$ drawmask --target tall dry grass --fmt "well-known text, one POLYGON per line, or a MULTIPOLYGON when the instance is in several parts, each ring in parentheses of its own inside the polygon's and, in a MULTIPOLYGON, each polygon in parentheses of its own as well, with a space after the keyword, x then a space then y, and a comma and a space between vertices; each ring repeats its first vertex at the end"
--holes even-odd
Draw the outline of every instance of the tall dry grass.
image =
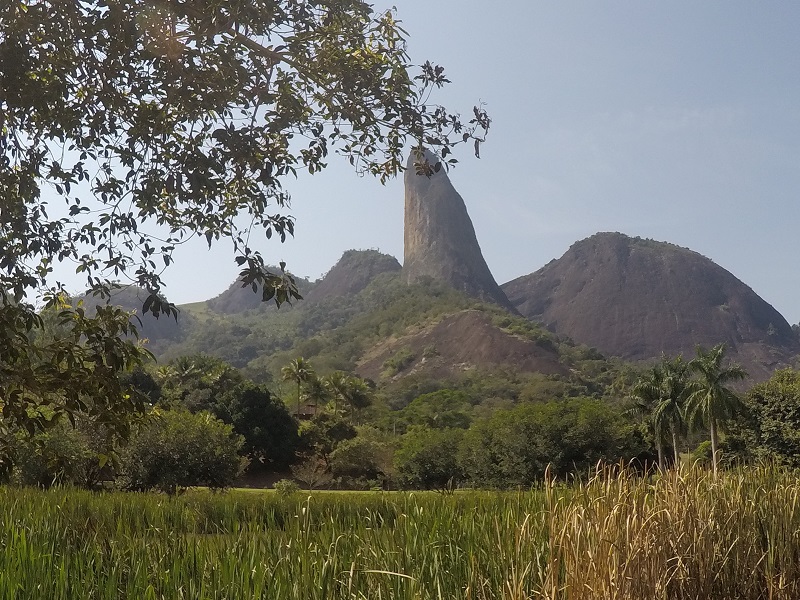
POLYGON ((0 599, 134 599, 465 599, 471 600, 720 598, 800 599, 800 486, 792 473, 765 466, 729 472, 716 479, 705 471, 688 469, 647 479, 606 468, 587 481, 568 485, 552 481, 533 491, 521 493, 464 492, 449 496, 425 493, 399 494, 317 494, 285 499, 272 494, 191 494, 177 498, 138 494, 93 494, 79 491, 0 489, 0 599))

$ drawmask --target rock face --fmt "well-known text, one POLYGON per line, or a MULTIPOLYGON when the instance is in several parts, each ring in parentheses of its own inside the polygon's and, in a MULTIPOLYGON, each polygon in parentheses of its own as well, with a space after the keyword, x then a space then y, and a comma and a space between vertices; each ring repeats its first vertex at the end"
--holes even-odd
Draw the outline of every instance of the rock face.
MULTIPOLYGON (((513 307, 494 279, 482 255, 472 223, 463 200, 453 186, 443 170, 429 177, 418 173, 414 164, 420 160, 413 152, 409 158, 405 175, 404 259, 403 272, 407 281, 412 282, 423 277, 429 277, 446 282, 454 288, 480 300, 496 303, 513 311, 513 307)), ((432 165, 436 160, 432 154, 426 153, 428 160, 432 165)))
POLYGON ((383 273, 400 271, 401 266, 395 257, 374 250, 347 250, 333 268, 319 281, 313 287, 305 297, 306 302, 316 302, 326 298, 346 296, 356 294, 364 289, 377 276, 383 273))
POLYGON ((755 379, 763 379, 776 368, 790 364, 800 348, 789 324, 776 310, 732 274, 698 253, 671 244, 629 237, 618 233, 600 233, 574 244, 562 257, 536 272, 504 284, 503 289, 516 308, 526 317, 543 322, 550 329, 609 354, 635 360, 657 358, 663 353, 691 358, 698 343, 707 347, 725 341, 730 356, 744 366, 755 379))

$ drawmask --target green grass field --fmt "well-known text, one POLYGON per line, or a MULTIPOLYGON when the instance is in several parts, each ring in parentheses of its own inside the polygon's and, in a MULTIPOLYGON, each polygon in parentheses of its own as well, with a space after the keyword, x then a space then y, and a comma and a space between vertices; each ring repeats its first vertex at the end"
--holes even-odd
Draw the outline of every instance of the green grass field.
POLYGON ((453 495, 430 493, 314 493, 285 498, 273 493, 231 492, 218 494, 200 491, 173 498, 156 495, 0 488, 0 598, 5 599, 276 599, 415 599, 642 598, 799 598, 800 588, 800 486, 792 473, 765 468, 730 472, 716 481, 704 471, 687 470, 648 480, 605 472, 585 484, 551 485, 523 493, 460 492, 453 495))

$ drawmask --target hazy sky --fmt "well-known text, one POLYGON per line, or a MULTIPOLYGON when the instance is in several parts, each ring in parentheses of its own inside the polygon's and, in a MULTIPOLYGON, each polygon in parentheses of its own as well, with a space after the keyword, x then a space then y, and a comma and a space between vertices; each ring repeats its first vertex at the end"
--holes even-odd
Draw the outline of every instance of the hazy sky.
MULTIPOLYGON (((531 272, 563 254, 573 242, 599 231, 614 231, 678 244, 700 252, 742 279, 793 323, 800 321, 800 274, 795 263, 800 251, 800 75, 800 2, 676 1, 653 3, 637 1, 589 2, 515 0, 493 3, 475 0, 397 1, 398 14, 410 36, 409 51, 416 64, 429 60, 442 64, 453 83, 435 98, 467 115, 476 102, 483 101, 494 122, 479 161, 464 147, 457 155, 462 164, 449 174, 467 204, 486 259, 499 284, 531 272)), ((286 261, 294 273, 315 278, 327 271, 347 248, 376 248, 403 259, 403 199, 402 178, 386 186, 354 175, 344 160, 332 156, 328 172, 288 182, 297 223, 296 238, 284 244, 266 240, 260 247, 270 262, 286 261)), ((170 300, 180 303, 206 299, 223 291, 238 273, 228 246, 208 254, 200 243, 179 250, 176 265, 166 275, 170 300)))

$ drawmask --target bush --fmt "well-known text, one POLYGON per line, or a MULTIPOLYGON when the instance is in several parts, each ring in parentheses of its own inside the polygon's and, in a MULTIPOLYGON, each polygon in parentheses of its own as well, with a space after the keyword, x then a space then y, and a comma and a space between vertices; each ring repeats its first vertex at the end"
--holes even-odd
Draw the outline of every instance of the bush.
POLYGON ((281 479, 274 484, 275 491, 279 496, 284 497, 288 497, 298 493, 300 489, 299 485, 295 481, 288 479, 281 479))
POLYGON ((588 398, 575 398, 544 403, 522 404, 510 410, 499 410, 489 418, 478 422, 466 432, 460 450, 460 464, 468 481, 474 486, 494 488, 528 487, 541 480, 549 465, 551 474, 560 477, 590 473, 599 461, 614 463, 634 459, 646 448, 639 432, 626 421, 621 413, 599 400, 588 398))
POLYGON ((110 465, 104 465, 101 461, 101 455, 110 453, 106 447, 104 432, 97 427, 79 420, 76 427, 72 427, 68 422, 59 422, 51 428, 32 437, 23 434, 19 434, 14 445, 16 464, 13 474, 12 481, 19 484, 46 488, 55 485, 72 485, 88 489, 96 487, 104 480, 113 479, 113 470, 110 465))
POLYGON ((232 426, 223 423, 208 413, 192 413, 181 410, 152 413, 150 420, 132 439, 122 454, 123 475, 122 484, 126 489, 140 491, 153 489, 172 494, 182 489, 194 486, 207 486, 213 489, 228 487, 241 473, 247 462, 239 455, 244 443, 243 437, 233 434, 232 426))

